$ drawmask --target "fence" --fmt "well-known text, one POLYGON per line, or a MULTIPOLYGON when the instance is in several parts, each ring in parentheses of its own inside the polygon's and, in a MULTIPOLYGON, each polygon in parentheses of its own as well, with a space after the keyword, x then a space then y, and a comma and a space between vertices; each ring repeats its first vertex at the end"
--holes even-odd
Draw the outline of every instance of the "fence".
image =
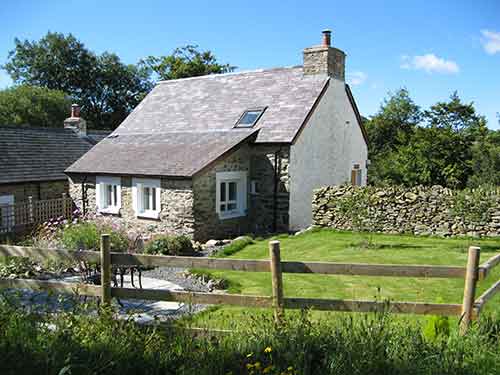
POLYGON ((110 303, 112 297, 147 300, 170 301, 199 304, 222 304, 254 307, 273 308, 277 322, 281 320, 285 309, 299 309, 308 308, 319 310, 354 312, 370 312, 387 310, 393 313, 453 316, 460 317, 460 330, 464 334, 472 320, 477 318, 485 305, 500 289, 500 279, 476 300, 476 283, 487 276, 495 266, 500 265, 500 253, 479 266, 480 247, 469 247, 467 266, 388 265, 285 261, 280 260, 280 241, 269 242, 270 260, 247 260, 115 253, 111 253, 109 235, 102 235, 100 251, 73 251, 41 249, 28 247, 0 245, 0 256, 15 256, 41 259, 54 258, 61 260, 74 260, 101 263, 101 286, 65 282, 22 279, 0 279, 0 288, 24 288, 73 292, 83 295, 100 297, 103 303, 110 303), (289 273, 399 277, 450 278, 465 278, 463 304, 424 303, 420 302, 392 302, 284 297, 282 273, 289 273), (272 296, 257 296, 234 294, 219 294, 149 289, 119 288, 111 286, 111 265, 132 266, 157 266, 198 268, 253 272, 272 272, 272 296))
POLYGON ((32 197, 28 197, 28 201, 9 205, 0 205, 0 234, 20 231, 37 224, 42 223, 52 218, 61 217, 70 218, 73 210, 73 200, 64 193, 61 198, 46 200, 33 200, 32 197))

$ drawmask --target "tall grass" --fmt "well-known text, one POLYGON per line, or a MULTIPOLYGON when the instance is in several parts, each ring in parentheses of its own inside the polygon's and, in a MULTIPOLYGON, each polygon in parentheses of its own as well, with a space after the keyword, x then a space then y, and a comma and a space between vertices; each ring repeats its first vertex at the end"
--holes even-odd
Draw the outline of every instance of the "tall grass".
POLYGON ((469 374, 500 374, 500 340, 497 331, 491 330, 498 322, 491 321, 473 330, 465 337, 460 337, 454 333, 431 340, 425 338, 420 327, 397 320, 386 314, 366 315, 311 322, 305 312, 288 320, 279 328, 268 318, 258 317, 241 332, 217 338, 195 338, 181 331, 167 331, 156 326, 140 327, 131 321, 114 319, 113 310, 101 310, 98 315, 90 315, 80 308, 71 313, 60 314, 56 316, 48 314, 34 314, 3 298, 0 304, 0 374, 176 374, 352 374, 440 374, 469 374))

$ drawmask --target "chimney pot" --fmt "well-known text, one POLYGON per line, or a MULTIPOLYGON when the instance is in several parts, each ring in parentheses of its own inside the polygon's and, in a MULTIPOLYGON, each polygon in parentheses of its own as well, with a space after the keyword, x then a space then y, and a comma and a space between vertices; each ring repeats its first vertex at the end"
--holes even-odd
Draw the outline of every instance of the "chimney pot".
POLYGON ((322 45, 325 47, 330 47, 331 45, 331 31, 330 29, 326 29, 322 31, 323 37, 322 45))
POLYGON ((79 118, 80 116, 80 106, 77 104, 72 104, 71 109, 71 117, 75 118, 79 118))

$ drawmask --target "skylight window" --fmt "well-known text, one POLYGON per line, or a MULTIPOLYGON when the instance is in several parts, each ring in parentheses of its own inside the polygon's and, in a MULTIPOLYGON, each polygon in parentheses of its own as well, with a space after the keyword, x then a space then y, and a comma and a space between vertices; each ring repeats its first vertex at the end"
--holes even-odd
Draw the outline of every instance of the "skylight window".
POLYGON ((257 109, 253 109, 245 111, 239 119, 236 124, 235 127, 253 127, 259 119, 263 113, 265 109, 266 108, 259 108, 257 109))

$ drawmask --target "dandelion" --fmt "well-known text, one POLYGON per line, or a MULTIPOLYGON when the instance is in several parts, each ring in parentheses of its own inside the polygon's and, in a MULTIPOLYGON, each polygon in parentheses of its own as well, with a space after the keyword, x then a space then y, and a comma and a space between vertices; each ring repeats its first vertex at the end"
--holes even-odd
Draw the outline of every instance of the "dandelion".
POLYGON ((271 353, 272 352, 272 348, 269 346, 265 348, 264 352, 267 353, 271 353))

